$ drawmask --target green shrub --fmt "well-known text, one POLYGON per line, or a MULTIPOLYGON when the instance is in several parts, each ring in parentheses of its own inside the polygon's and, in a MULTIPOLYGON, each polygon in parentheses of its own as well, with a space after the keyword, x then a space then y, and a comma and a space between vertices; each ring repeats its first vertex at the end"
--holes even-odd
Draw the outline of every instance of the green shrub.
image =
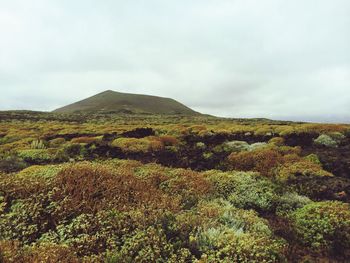
POLYGON ((24 161, 32 163, 45 163, 50 161, 54 159, 54 154, 47 149, 32 149, 28 150, 24 150, 20 151, 18 155, 21 159, 22 157, 24 161))
POLYGON ((249 144, 247 142, 243 141, 230 141, 223 144, 224 148, 223 146, 224 151, 231 152, 235 152, 248 151, 249 149, 249 144))
POLYGON ((317 154, 310 154, 306 156, 305 159, 314 163, 321 166, 322 165, 321 162, 318 157, 317 154))
POLYGON ((285 216, 297 209, 303 207, 308 204, 312 202, 308 197, 299 195, 296 193, 292 192, 288 192, 279 198, 276 210, 276 214, 280 216, 285 216))
POLYGON ((274 145, 279 146, 283 146, 285 142, 284 138, 282 137, 274 137, 270 139, 268 143, 274 145))
POLYGON ((314 141, 315 144, 318 145, 329 147, 338 147, 338 142, 328 135, 324 134, 322 134, 316 139, 314 141))
POLYGON ((62 165, 33 165, 26 168, 24 169, 18 173, 17 174, 16 176, 19 178, 28 177, 32 177, 33 179, 36 177, 46 178, 48 179, 53 178, 62 170, 64 166, 62 165))
POLYGON ((328 134, 331 138, 339 143, 347 137, 342 133, 340 132, 332 132, 328 134))
POLYGON ((206 144, 202 142, 198 142, 195 144, 196 148, 204 150, 205 148, 206 150, 206 144))
POLYGON ((49 203, 48 199, 46 195, 40 194, 24 200, 19 200, 13 203, 8 213, 1 214, 0 219, 0 239, 7 240, 18 240, 26 244, 30 244, 36 240, 44 233, 49 229, 50 225, 50 210, 49 203))
POLYGON ((260 176, 256 173, 250 172, 228 172, 211 171, 204 173, 212 183, 214 187, 214 192, 217 197, 222 197, 227 199, 236 207, 247 209, 254 209, 260 211, 269 211, 273 210, 278 199, 277 190, 277 186, 271 181, 260 176))
POLYGON ((237 186, 234 192, 228 196, 228 200, 235 206, 240 208, 249 209, 253 209, 258 211, 265 212, 274 210, 276 201, 278 197, 276 190, 276 185, 270 181, 266 179, 260 178, 257 176, 240 176, 237 181, 237 186))
POLYGON ((36 140, 32 141, 31 145, 31 149, 45 149, 46 147, 46 143, 42 140, 36 140))
POLYGON ((201 203, 198 209, 199 216, 205 222, 197 230, 196 234, 190 239, 197 245, 199 250, 202 254, 201 259, 205 261, 214 262, 284 262, 284 256, 285 242, 281 239, 276 238, 269 228, 266 220, 258 217, 257 213, 251 210, 249 211, 235 208, 229 203, 224 201, 216 200, 214 201, 201 203))
POLYGON ((127 215, 113 210, 107 211, 102 210, 96 214, 82 214, 76 217, 68 224, 61 224, 56 227, 56 229, 46 233, 40 238, 39 243, 48 242, 58 244, 65 244, 72 248, 77 255, 84 256, 102 253, 108 250, 113 250, 121 246, 122 242, 122 237, 132 231, 133 227, 130 220, 128 219, 127 215))
POLYGON ((268 237, 258 237, 248 233, 241 233, 227 227, 218 227, 216 228, 212 228, 206 229, 199 233, 197 240, 199 248, 202 252, 201 260, 205 262, 243 262, 247 263, 254 262, 285 262, 285 258, 284 254, 285 244, 282 240, 272 239, 268 237))
POLYGON ((172 244, 168 242, 164 233, 162 229, 156 228, 152 226, 144 230, 137 230, 131 235, 126 238, 123 245, 120 250, 113 254, 110 254, 106 261, 111 263, 124 262, 145 262, 166 262, 171 256, 174 252, 174 248, 172 244))
POLYGON ((291 216, 293 223, 295 229, 301 242, 317 252, 328 251, 335 251, 338 253, 344 253, 350 249, 350 208, 349 204, 338 202, 340 201, 325 201, 323 202, 313 202, 308 204, 303 207, 296 210, 291 216))
POLYGON ((221 145, 223 151, 228 152, 237 152, 252 151, 266 147, 268 145, 264 142, 259 142, 251 144, 249 144, 245 141, 241 141, 235 140, 237 141, 232 141, 226 142, 221 145))

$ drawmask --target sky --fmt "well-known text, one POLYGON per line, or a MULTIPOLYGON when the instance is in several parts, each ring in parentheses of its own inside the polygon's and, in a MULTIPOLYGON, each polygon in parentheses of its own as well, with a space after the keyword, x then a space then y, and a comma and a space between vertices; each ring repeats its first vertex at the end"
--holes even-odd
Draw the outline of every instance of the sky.
POLYGON ((346 0, 134 0, 123 1, 115 0, 95 1, 89 0, 0 0, 0 110, 23 109, 49 111, 106 90, 171 97, 200 112, 225 117, 260 117, 278 119, 325 122, 350 122, 350 1, 346 0))

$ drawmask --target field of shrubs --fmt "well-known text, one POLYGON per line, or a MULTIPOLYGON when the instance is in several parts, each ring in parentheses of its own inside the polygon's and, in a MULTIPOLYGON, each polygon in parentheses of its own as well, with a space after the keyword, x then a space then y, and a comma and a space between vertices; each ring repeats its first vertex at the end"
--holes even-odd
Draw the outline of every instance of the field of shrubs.
POLYGON ((0 112, 0 262, 223 262, 346 262, 350 256, 350 125, 298 123, 257 119, 223 119, 206 116, 190 117, 180 116, 78 115, 68 115, 34 112, 0 112))

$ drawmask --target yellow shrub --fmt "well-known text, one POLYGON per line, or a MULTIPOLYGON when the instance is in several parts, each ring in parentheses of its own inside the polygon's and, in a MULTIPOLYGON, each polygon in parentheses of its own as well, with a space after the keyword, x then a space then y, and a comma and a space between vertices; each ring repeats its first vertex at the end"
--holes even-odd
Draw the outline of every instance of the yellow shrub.
POLYGON ((118 138, 113 141, 112 144, 113 147, 117 147, 121 148, 124 152, 130 153, 143 152, 154 151, 158 151, 163 149, 164 145, 157 137, 151 136, 152 137, 138 138, 118 138))

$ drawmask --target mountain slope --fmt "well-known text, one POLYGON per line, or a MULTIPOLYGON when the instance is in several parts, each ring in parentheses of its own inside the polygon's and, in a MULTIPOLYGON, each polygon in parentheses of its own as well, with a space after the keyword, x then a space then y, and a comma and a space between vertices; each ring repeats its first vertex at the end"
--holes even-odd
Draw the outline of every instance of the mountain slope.
POLYGON ((173 114, 194 115, 198 115, 199 113, 180 103, 173 99, 154 96, 134 94, 116 92, 109 90, 88 98, 55 110, 52 112, 63 113, 86 112, 115 112, 137 114, 137 113, 160 114, 173 114))

